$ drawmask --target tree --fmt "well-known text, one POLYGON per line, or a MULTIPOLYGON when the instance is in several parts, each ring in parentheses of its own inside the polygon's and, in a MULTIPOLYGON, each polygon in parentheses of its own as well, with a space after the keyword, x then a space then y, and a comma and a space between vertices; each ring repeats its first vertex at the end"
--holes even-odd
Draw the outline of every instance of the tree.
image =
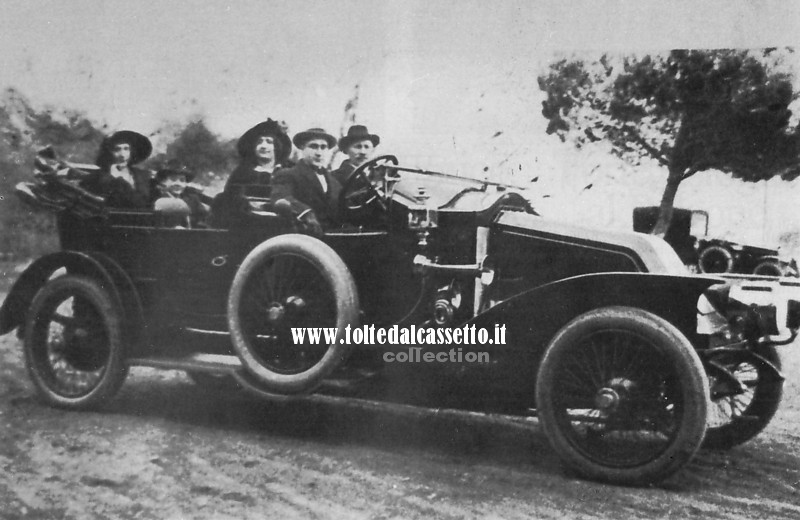
POLYGON ((234 141, 222 141, 209 130, 201 118, 190 122, 177 133, 174 139, 166 146, 166 153, 154 158, 151 162, 156 163, 174 162, 186 167, 198 175, 198 181, 204 181, 203 177, 210 173, 219 174, 230 172, 233 168, 237 160, 234 141))
POLYGON ((606 141, 614 154, 636 165, 644 158, 652 158, 668 169, 668 175, 660 206, 661 210, 653 234, 664 235, 671 219, 674 200, 680 183, 695 173, 715 169, 752 183, 779 175, 789 181, 800 175, 800 131, 790 123, 790 105, 798 96, 793 88, 791 75, 782 62, 789 50, 766 49, 762 51, 730 50, 673 50, 667 56, 655 55, 614 57, 606 55, 595 61, 563 59, 551 65, 546 73, 539 77, 539 86, 546 94, 542 112, 549 121, 547 131, 580 147, 591 142, 606 141))

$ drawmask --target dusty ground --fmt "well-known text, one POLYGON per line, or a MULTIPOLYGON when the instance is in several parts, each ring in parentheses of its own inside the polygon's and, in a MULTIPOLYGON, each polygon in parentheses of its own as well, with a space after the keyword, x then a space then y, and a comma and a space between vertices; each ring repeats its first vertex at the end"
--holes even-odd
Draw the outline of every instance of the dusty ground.
POLYGON ((578 480, 565 473, 536 424, 499 426, 479 417, 428 414, 420 419, 407 414, 357 410, 340 404, 308 403, 289 406, 257 400, 239 392, 216 396, 198 390, 182 373, 135 369, 117 398, 99 413, 67 413, 38 403, 23 367, 20 343, 12 333, 0 338, 0 518, 122 518, 288 518, 630 518, 775 519, 800 517, 800 342, 784 348, 788 385, 783 409, 762 436, 728 453, 701 452, 691 465, 658 487, 638 489, 609 486, 578 480))

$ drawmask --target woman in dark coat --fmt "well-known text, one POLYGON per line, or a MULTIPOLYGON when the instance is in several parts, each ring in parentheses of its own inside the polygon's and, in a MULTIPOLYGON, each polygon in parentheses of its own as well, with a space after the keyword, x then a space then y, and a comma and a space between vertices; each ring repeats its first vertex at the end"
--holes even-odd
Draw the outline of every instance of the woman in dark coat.
POLYGON ((216 196, 211 207, 211 217, 210 222, 213 227, 227 228, 242 218, 246 217, 249 207, 245 195, 256 196, 268 198, 270 196, 273 173, 285 163, 292 151, 292 143, 278 122, 269 119, 247 130, 237 142, 237 150, 240 157, 240 162, 228 178, 223 192, 216 196))
POLYGON ((152 176, 149 170, 136 167, 135 165, 147 159, 152 151, 152 146, 148 138, 136 132, 124 130, 115 133, 102 142, 96 163, 99 167, 98 171, 94 172, 81 181, 81 187, 94 194, 104 197, 107 205, 111 207, 132 208, 147 208, 151 200, 151 188, 152 176))
POLYGON ((244 193, 249 185, 266 186, 256 195, 269 196, 269 189, 274 171, 284 165, 292 150, 291 141, 276 121, 269 119, 246 131, 237 142, 237 150, 241 159, 239 164, 230 175, 226 183, 225 192, 236 192, 240 194, 244 193))

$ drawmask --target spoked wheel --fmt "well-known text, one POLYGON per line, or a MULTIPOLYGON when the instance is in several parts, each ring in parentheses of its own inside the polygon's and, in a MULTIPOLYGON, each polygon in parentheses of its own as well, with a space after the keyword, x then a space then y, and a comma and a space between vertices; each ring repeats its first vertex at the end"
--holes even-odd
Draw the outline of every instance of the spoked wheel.
POLYGON ((359 306, 355 284, 349 271, 339 256, 326 244, 309 236, 289 234, 272 238, 257 247, 245 258, 234 279, 228 301, 228 320, 233 344, 244 365, 268 391, 289 394, 311 391, 346 358, 350 347, 342 343, 346 326, 357 324, 359 306), (320 334, 312 338, 308 331, 320 334))
POLYGON ((698 356, 685 336, 666 320, 640 309, 621 307, 609 307, 591 311, 576 318, 562 329, 550 343, 539 370, 536 387, 536 397, 540 420, 551 444, 568 466, 587 478, 623 484, 644 484, 665 478, 676 471, 693 457, 702 442, 706 426, 708 383, 698 356))
POLYGON ((711 372, 711 406, 709 415, 708 426, 704 447, 715 449, 728 449, 748 441, 760 433, 769 423, 779 408, 783 390, 783 379, 780 375, 781 363, 777 350, 773 347, 762 347, 757 353, 772 365, 774 369, 754 357, 744 357, 732 352, 728 358, 720 356, 713 360, 723 366, 736 380, 732 381, 727 377, 716 376, 711 372))
POLYGON ((734 263, 734 258, 730 251, 724 247, 716 245, 712 245, 704 249, 700 254, 698 258, 698 264, 699 268, 702 273, 727 273, 733 271, 734 263))
POLYGON ((92 279, 80 276, 66 275, 47 283, 33 299, 27 317, 24 345, 27 369, 38 392, 48 404, 75 409, 87 409, 103 403, 116 393, 127 375, 128 369, 123 360, 123 344, 119 311, 109 295, 92 279))

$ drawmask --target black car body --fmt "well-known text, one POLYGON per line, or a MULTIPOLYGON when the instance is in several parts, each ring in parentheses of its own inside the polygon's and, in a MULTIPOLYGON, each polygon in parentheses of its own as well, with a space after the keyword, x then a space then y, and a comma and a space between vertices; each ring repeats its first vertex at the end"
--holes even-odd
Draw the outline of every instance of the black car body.
MULTIPOLYGON (((268 398, 329 393, 362 399, 538 417, 553 446, 567 464, 586 477, 620 483, 646 483, 667 477, 689 461, 703 442, 726 448, 753 437, 770 421, 780 399, 780 360, 766 335, 777 334, 774 306, 749 307, 728 298, 729 285, 716 278, 691 276, 666 242, 646 234, 609 232, 549 221, 537 215, 523 196, 510 187, 402 167, 390 156, 372 160, 353 173, 342 191, 342 225, 316 238, 298 233, 297 224, 273 200, 249 199, 250 211, 227 229, 166 227, 164 216, 152 211, 78 211, 72 196, 62 201, 57 217, 62 250, 37 260, 20 276, 0 310, 0 334, 19 328, 32 380, 46 402, 79 409, 103 403, 120 387, 129 366, 142 365, 187 370, 199 384, 209 384, 227 377, 268 398), (419 332, 485 329, 494 339, 502 328, 505 344, 438 344, 367 342, 344 345, 346 330, 400 327, 419 332), (318 345, 292 337, 291 327, 326 327, 336 331, 335 340, 318 345), (429 352, 444 362, 409 362, 429 352), (758 375, 743 382, 740 368, 749 367, 758 375), (730 406, 748 398, 744 410, 730 406)), ((35 203, 65 182, 49 180, 22 188, 35 203)), ((797 329, 797 302, 791 302, 787 326, 797 329)))

